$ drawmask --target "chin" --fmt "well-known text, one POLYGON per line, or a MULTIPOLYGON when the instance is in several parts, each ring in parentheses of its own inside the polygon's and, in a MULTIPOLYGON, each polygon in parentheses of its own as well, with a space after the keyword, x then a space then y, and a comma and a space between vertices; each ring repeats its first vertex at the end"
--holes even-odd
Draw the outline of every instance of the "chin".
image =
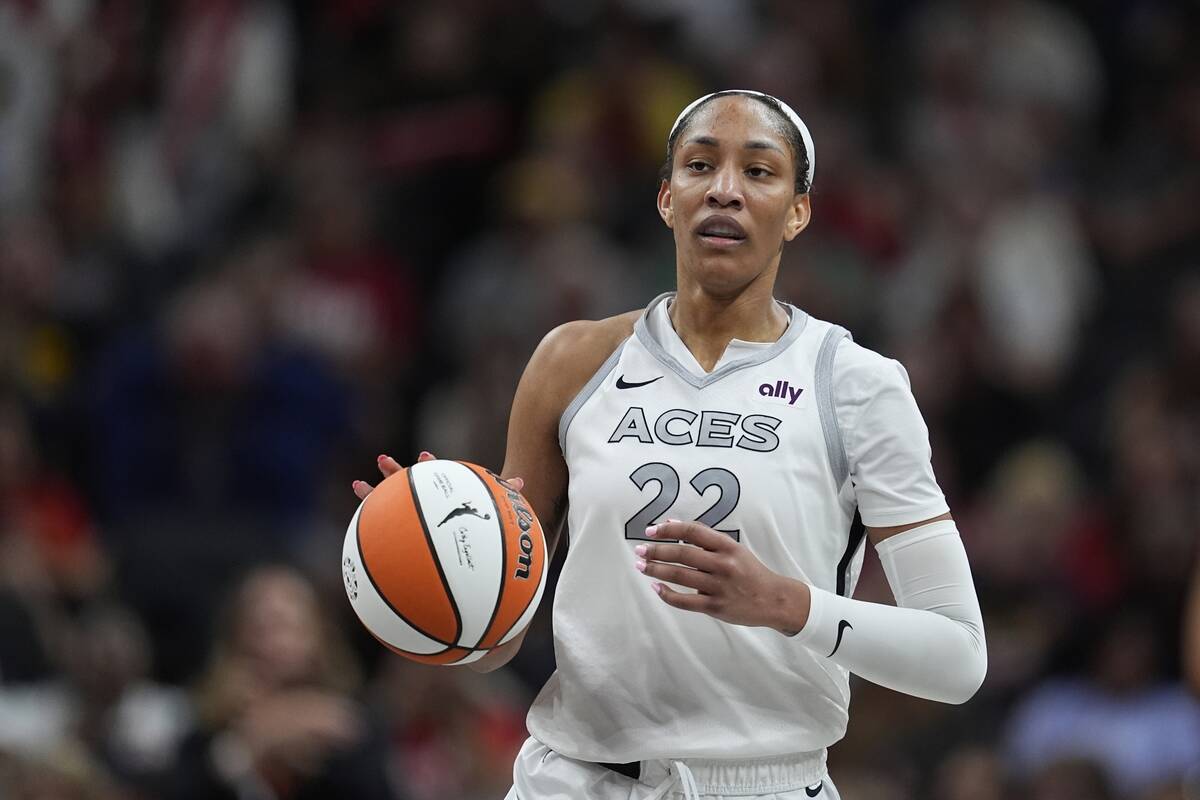
POLYGON ((764 271, 746 264, 744 258, 737 258, 724 254, 705 254, 698 254, 687 271, 687 277, 711 295, 720 296, 735 296, 756 280, 762 277, 764 271))

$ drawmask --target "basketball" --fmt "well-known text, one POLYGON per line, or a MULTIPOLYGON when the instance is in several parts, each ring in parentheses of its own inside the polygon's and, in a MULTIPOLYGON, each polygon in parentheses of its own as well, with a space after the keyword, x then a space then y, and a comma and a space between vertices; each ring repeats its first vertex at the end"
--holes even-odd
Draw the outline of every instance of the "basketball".
POLYGON ((342 564, 346 593, 358 617, 372 635, 395 653, 425 664, 465 664, 481 658, 490 649, 510 641, 528 625, 542 597, 546 579, 546 547, 542 529, 528 502, 487 469, 471 463, 449 460, 421 461, 384 479, 359 506, 350 522, 344 541, 342 564))

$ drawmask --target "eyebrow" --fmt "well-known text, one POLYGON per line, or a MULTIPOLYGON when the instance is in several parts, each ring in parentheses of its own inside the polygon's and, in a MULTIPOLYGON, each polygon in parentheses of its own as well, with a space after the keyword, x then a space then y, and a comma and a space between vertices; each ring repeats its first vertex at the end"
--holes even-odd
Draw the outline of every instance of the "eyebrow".
MULTIPOLYGON (((783 154, 783 151, 776 145, 768 141, 762 140, 748 140, 743 145, 743 149, 773 150, 783 154)), ((688 140, 685 144, 696 144, 713 147, 717 147, 721 144, 716 138, 709 136, 697 136, 688 140)))

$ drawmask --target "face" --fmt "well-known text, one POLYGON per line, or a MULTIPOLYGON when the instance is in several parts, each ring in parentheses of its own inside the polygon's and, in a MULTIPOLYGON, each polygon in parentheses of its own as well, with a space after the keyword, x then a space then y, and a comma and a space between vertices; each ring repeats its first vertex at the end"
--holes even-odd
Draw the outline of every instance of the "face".
POLYGON ((303 580, 287 571, 267 569, 257 574, 245 585, 239 606, 237 641, 240 651, 254 668, 259 679, 268 684, 283 686, 301 681, 311 674, 317 659, 320 638, 315 598, 311 589, 303 580))
POLYGON ((794 239, 808 224, 810 211, 808 195, 795 195, 795 163, 788 143, 771 109, 746 96, 719 97, 702 107, 679 137, 672 160, 670 179, 661 185, 657 205, 664 222, 674 233, 679 281, 694 281, 711 293, 721 296, 736 295, 755 280, 774 280, 783 243, 794 239))

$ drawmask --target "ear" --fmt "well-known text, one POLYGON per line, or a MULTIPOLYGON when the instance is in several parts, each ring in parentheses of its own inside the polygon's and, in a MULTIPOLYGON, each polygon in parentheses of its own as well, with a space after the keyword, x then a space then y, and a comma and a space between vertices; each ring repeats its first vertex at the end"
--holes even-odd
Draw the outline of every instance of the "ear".
POLYGON ((657 204, 658 212, 668 228, 673 228, 673 211, 671 205, 672 200, 669 182, 664 179, 661 184, 657 199, 657 204))
POLYGON ((794 201, 788 210, 784 228, 784 241, 791 241, 808 226, 811 216, 811 210, 809 193, 794 196, 794 201))

